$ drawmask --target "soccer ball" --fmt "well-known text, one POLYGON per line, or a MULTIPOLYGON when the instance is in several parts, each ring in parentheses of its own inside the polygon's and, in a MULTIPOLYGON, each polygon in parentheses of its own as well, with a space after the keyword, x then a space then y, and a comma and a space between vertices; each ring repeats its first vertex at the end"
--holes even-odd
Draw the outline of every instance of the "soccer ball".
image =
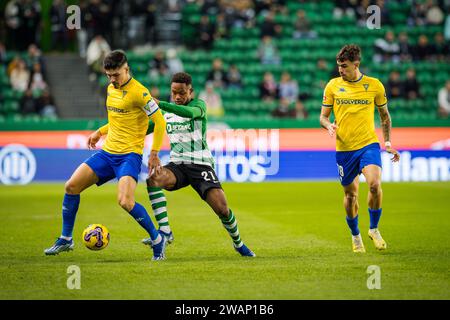
POLYGON ((86 247, 91 250, 101 250, 107 247, 108 243, 109 245, 110 235, 108 229, 104 226, 100 224, 91 224, 84 230, 82 236, 82 240, 86 247))

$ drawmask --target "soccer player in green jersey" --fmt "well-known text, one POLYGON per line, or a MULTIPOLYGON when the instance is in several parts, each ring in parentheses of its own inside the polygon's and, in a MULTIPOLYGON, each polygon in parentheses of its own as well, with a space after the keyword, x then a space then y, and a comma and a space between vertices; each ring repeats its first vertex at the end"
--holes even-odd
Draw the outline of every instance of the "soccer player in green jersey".
MULTIPOLYGON (((225 194, 214 170, 214 160, 207 144, 206 137, 207 123, 206 106, 204 101, 192 98, 193 91, 191 75, 181 72, 173 75, 171 82, 171 96, 174 103, 162 101, 156 102, 163 111, 166 122, 166 131, 169 137, 171 150, 170 155, 170 162, 159 171, 150 175, 147 181, 147 188, 154 213, 162 234, 165 234, 169 243, 173 241, 173 234, 169 226, 166 205, 166 199, 161 188, 171 191, 177 190, 190 185, 195 189, 200 196, 216 213, 232 239, 235 250, 243 256, 248 257, 255 257, 255 255, 241 240, 235 216, 228 206, 225 194)), ((147 133, 153 132, 153 125, 151 121, 147 133)), ((149 244, 151 239, 144 239, 142 243, 149 244)))

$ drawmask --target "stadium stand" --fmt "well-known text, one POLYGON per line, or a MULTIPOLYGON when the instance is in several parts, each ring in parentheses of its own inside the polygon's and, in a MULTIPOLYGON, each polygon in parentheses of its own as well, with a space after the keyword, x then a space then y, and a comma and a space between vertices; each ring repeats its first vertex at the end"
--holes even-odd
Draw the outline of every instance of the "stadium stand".
MULTIPOLYGON (((398 71, 403 82, 409 69, 414 69, 420 89, 419 96, 413 99, 403 96, 390 99, 390 110, 396 124, 402 125, 431 123, 438 119, 438 92, 450 77, 450 60, 448 38, 440 50, 441 56, 432 55, 436 36, 444 33, 444 21, 435 21, 429 24, 418 22, 416 7, 402 4, 402 1, 387 1, 382 13, 388 17, 380 29, 368 29, 361 14, 361 3, 353 7, 354 15, 336 16, 336 1, 272 1, 273 8, 260 7, 261 1, 218 1, 214 7, 211 1, 207 1, 208 7, 201 1, 188 1, 180 8, 182 14, 181 31, 184 47, 177 51, 185 70, 192 74, 197 94, 204 88, 214 59, 221 58, 226 72, 233 64, 241 75, 242 87, 216 88, 223 101, 224 116, 212 119, 227 123, 232 127, 316 127, 324 85, 335 73, 335 55, 342 46, 350 42, 360 45, 363 53, 362 70, 365 74, 379 78, 386 86, 391 71, 398 71), (273 112, 280 104, 279 100, 267 101, 260 98, 259 87, 265 72, 271 72, 279 84, 282 72, 288 72, 298 84, 300 100, 306 111, 295 117, 295 112, 288 113, 294 117, 285 119, 274 118, 273 112), (428 38, 430 55, 421 58, 415 55, 379 62, 372 58, 378 52, 375 43, 391 30, 396 38, 401 33, 407 35, 407 44, 412 52, 418 52, 417 44, 422 36, 428 38), (273 34, 272 41, 280 56, 280 64, 261 64, 258 54, 262 30, 273 34), (210 49, 198 47, 199 28, 203 15, 208 15, 210 22, 217 33, 210 49), (295 31, 300 10, 310 29, 307 36, 300 36, 295 31), (234 9, 234 19, 230 24, 224 5, 234 9), (270 26, 265 17, 269 11, 274 16, 270 26), (255 15, 247 14, 247 6, 251 7, 255 15), (318 61, 324 62, 318 69, 318 61)), ((8 51, 0 70, 1 96, 0 121, 48 121, 45 116, 21 116, 19 111, 22 94, 10 88, 7 72, 7 66, 13 57, 25 53, 8 51)), ((134 77, 149 88, 157 88, 161 98, 169 97, 169 74, 150 77, 151 61, 159 50, 153 48, 143 52, 128 48, 127 52, 134 77)), ((106 76, 99 76, 98 82, 103 89, 107 83, 106 76)), ((290 108, 295 108, 295 103, 291 103, 290 108)))

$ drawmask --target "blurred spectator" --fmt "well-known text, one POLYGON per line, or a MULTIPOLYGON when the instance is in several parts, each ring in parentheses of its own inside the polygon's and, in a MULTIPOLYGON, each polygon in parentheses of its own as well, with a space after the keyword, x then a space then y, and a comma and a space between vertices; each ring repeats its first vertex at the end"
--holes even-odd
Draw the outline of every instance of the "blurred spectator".
POLYGON ((27 67, 31 69, 35 63, 39 63, 40 64, 43 71, 45 74, 45 67, 44 60, 42 56, 42 53, 36 44, 30 44, 27 51, 27 59, 28 63, 29 63, 27 67))
POLYGON ((446 43, 443 34, 440 32, 436 33, 436 34, 434 38, 434 42, 432 46, 432 53, 435 59, 442 62, 447 61, 449 61, 450 55, 450 51, 449 44, 446 43))
POLYGON ((428 6, 426 14, 426 21, 428 25, 439 25, 443 22, 445 17, 444 14, 437 4, 432 0, 427 0, 427 6, 428 6))
POLYGON ((52 35, 51 38, 51 50, 57 50, 61 49, 63 51, 67 50, 68 43, 68 39, 66 23, 66 6, 63 0, 53 0, 53 3, 50 9, 50 22, 51 26, 50 27, 52 35))
POLYGON ((184 67, 182 62, 180 58, 177 56, 177 52, 175 48, 171 48, 167 50, 167 64, 169 71, 170 74, 172 75, 176 73, 184 71, 184 67))
POLYGON ((102 63, 104 58, 111 50, 109 45, 103 37, 102 35, 96 35, 93 40, 89 44, 87 50, 86 57, 87 63, 91 70, 90 79, 91 81, 95 81, 100 74, 103 73, 103 67, 102 63))
POLYGON ((145 40, 151 42, 151 43, 156 44, 158 39, 157 39, 155 27, 156 25, 156 16, 157 4, 157 0, 146 0, 144 1, 145 9, 142 11, 145 12, 145 40))
POLYGON ((272 37, 268 36, 264 36, 261 43, 260 44, 258 50, 258 55, 262 64, 280 64, 281 60, 278 51, 277 47, 273 44, 272 39, 272 37))
POLYGON ((295 118, 297 115, 295 107, 295 103, 293 103, 287 99, 280 99, 278 105, 276 109, 272 111, 272 116, 276 117, 285 118, 295 118))
POLYGON ((183 2, 184 4, 185 0, 167 0, 167 8, 168 12, 178 13, 181 11, 182 3, 183 2))
POLYGON ((426 24, 426 19, 427 7, 425 3, 418 1, 413 1, 412 10, 411 8, 410 14, 408 18, 408 25, 413 26, 421 26, 426 24))
POLYGON ((48 118, 57 118, 56 108, 54 103, 53 98, 48 90, 44 90, 41 95, 37 100, 37 113, 38 111, 41 116, 48 118))
POLYGON ((210 50, 212 48, 214 37, 215 30, 214 26, 210 23, 210 19, 207 15, 203 15, 202 17, 201 15, 200 25, 198 26, 199 36, 200 45, 202 49, 210 50))
POLYGON ((263 39, 266 36, 274 37, 278 36, 281 32, 281 26, 276 24, 274 21, 274 13, 273 11, 269 11, 264 18, 264 20, 261 24, 260 29, 260 35, 263 39))
POLYGON ((87 47, 88 43, 88 32, 86 28, 87 24, 86 17, 87 7, 88 5, 86 0, 81 0, 80 2, 79 0, 79 5, 81 13, 81 21, 80 29, 76 30, 76 35, 78 48, 78 52, 81 58, 86 58, 87 47))
POLYGON ((443 12, 437 4, 435 0, 431 0, 421 1, 414 0, 410 14, 408 18, 408 25, 413 26, 435 25, 439 25, 443 22, 445 17, 443 12))
POLYGON ((30 114, 36 114, 38 111, 38 107, 36 99, 33 97, 33 93, 31 89, 27 89, 21 99, 20 104, 20 110, 21 114, 25 115, 30 114))
POLYGON ((199 99, 205 101, 207 108, 207 114, 208 116, 217 117, 221 117, 224 115, 224 111, 221 97, 219 93, 215 91, 214 85, 215 84, 209 81, 205 84, 205 89, 200 92, 199 95, 199 99))
POLYGON ((32 43, 36 43, 36 40, 40 38, 40 34, 41 13, 40 2, 37 0, 23 0, 19 1, 15 0, 11 0, 6 4, 5 11, 5 15, 6 25, 8 29, 8 34, 10 34, 9 42, 12 46, 13 49, 23 51, 32 43))
POLYGON ((296 22, 295 20, 294 27, 293 38, 297 39, 304 38, 313 38, 317 37, 317 33, 315 31, 311 30, 311 24, 306 16, 306 14, 304 10, 298 10, 297 13, 296 22))
POLYGON ((112 30, 111 25, 112 21, 111 17, 110 12, 112 8, 111 4, 104 3, 102 0, 90 0, 86 8, 84 16, 84 23, 85 23, 88 36, 88 41, 96 37, 96 35, 100 35, 104 38, 109 42, 111 41, 111 34, 112 30))
POLYGON ((299 119, 304 119, 308 118, 308 113, 305 108, 303 103, 299 100, 297 100, 295 104, 296 118, 299 119))
POLYGON ((417 45, 414 48, 414 60, 418 61, 419 60, 425 60, 431 57, 432 49, 432 48, 429 44, 428 38, 427 36, 422 34, 419 37, 417 45))
POLYGON ((390 13, 388 9, 385 5, 386 0, 377 0, 375 3, 375 4, 380 10, 380 20, 381 26, 388 25, 390 25, 391 24, 390 13))
POLYGON ((165 56, 163 51, 157 51, 152 59, 149 64, 149 69, 150 77, 153 78, 158 78, 158 77, 167 75, 169 72, 169 67, 166 61, 165 56))
POLYGON ((253 0, 230 0, 231 3, 234 10, 234 17, 233 26, 237 28, 250 28, 254 26, 255 14, 253 7, 253 0))
POLYGON ((4 10, 5 14, 5 22, 7 31, 8 39, 7 43, 11 49, 16 50, 22 50, 27 46, 23 44, 24 40, 21 36, 23 20, 19 15, 19 5, 16 0, 10 0, 6 5, 4 10))
POLYGON ((291 78, 291 75, 287 72, 283 72, 281 76, 280 82, 278 86, 278 91, 280 100, 281 99, 285 99, 289 101, 289 103, 293 103, 296 102, 299 94, 299 91, 297 82, 291 78))
POLYGON ((287 1, 289 0, 274 0, 275 6, 274 6, 276 11, 281 14, 287 16, 289 13, 287 6, 287 1))
POLYGON ((416 73, 414 69, 411 68, 407 70, 406 78, 404 82, 404 90, 405 98, 410 99, 415 99, 419 97, 420 95, 420 86, 416 78, 416 73))
POLYGON ((344 14, 349 17, 354 17, 355 13, 355 1, 347 0, 336 0, 334 1, 335 5, 333 12, 333 16, 337 19, 341 19, 342 18, 344 14))
POLYGON ((254 0, 254 5, 255 13, 257 16, 261 15, 265 15, 271 8, 273 0, 254 0))
POLYGON ((260 98, 265 101, 272 101, 278 98, 278 86, 274 78, 272 73, 268 72, 266 72, 263 77, 263 81, 260 83, 259 88, 260 94, 260 98))
POLYGON ((7 60, 6 51, 6 49, 3 43, 1 41, 0 43, 0 64, 5 64, 7 60))
POLYGON ((236 65, 232 64, 230 67, 227 74, 228 84, 228 88, 241 89, 242 89, 242 83, 241 74, 236 65))
POLYGON ((22 59, 18 56, 15 56, 9 63, 6 70, 8 77, 11 77, 12 70, 16 69, 21 60, 22 59))
POLYGON ((444 37, 446 41, 450 41, 450 11, 447 15, 445 22, 444 29, 444 37))
POLYGON ((29 0, 27 1, 19 1, 23 6, 22 10, 23 10, 24 31, 25 39, 25 49, 30 44, 38 42, 36 41, 40 38, 41 22, 41 8, 39 0, 29 0))
POLYGON ((438 102, 439 106, 438 113, 439 116, 445 118, 449 117, 450 113, 450 80, 447 80, 445 86, 439 90, 438 95, 438 102))
POLYGON ((357 18, 357 25, 361 27, 366 27, 369 15, 367 11, 367 8, 371 5, 370 0, 363 0, 361 1, 360 1, 359 5, 357 5, 355 9, 355 13, 357 18))
POLYGON ((328 71, 329 69, 327 61, 325 59, 321 58, 322 59, 318 59, 316 66, 318 70, 323 71, 328 71))
POLYGON ((216 15, 219 11, 219 5, 217 0, 203 0, 202 3, 200 11, 202 15, 216 15))
POLYGON ((399 42, 398 40, 400 59, 402 61, 410 61, 412 57, 412 53, 413 49, 409 43, 408 36, 406 32, 400 32, 398 36, 399 42))
POLYGON ((47 88, 47 83, 45 82, 44 77, 41 70, 41 66, 38 62, 34 63, 30 79, 30 83, 29 88, 32 90, 43 90, 47 88))
POLYGON ((399 62, 400 47, 398 43, 395 39, 395 34, 391 31, 387 31, 384 38, 380 38, 376 40, 374 45, 375 53, 373 57, 374 62, 380 63, 385 62, 399 62))
POLYGON ((10 77, 10 81, 12 88, 18 91, 23 92, 27 89, 29 84, 30 78, 30 73, 26 66, 25 62, 21 59, 19 60, 18 60, 16 65, 11 71, 10 77))
POLYGON ((223 13, 220 14, 216 16, 216 23, 215 30, 214 39, 221 39, 228 38, 229 36, 229 26, 223 13))
POLYGON ((388 97, 389 98, 399 98, 404 96, 403 88, 403 84, 400 77, 400 73, 397 71, 392 71, 389 76, 389 80, 388 80, 386 89, 388 97))
POLYGON ((212 70, 210 70, 207 77, 207 81, 212 81, 215 87, 218 88, 225 88, 228 84, 228 79, 227 74, 223 68, 223 64, 221 58, 217 58, 213 60, 212 70))

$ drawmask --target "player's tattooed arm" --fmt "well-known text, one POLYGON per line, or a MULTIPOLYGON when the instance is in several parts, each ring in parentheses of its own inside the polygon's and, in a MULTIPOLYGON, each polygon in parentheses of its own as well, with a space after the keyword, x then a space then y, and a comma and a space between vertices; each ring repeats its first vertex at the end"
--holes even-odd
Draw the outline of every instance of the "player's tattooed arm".
POLYGON ((392 122, 391 117, 388 110, 387 105, 384 106, 378 108, 379 114, 380 114, 381 124, 386 150, 389 153, 393 155, 392 161, 395 162, 399 161, 400 157, 400 155, 398 151, 391 147, 391 134, 392 122))
POLYGON ((385 142, 389 142, 391 141, 390 137, 391 135, 392 121, 387 106, 383 106, 383 107, 378 108, 380 116, 383 136, 385 142))

